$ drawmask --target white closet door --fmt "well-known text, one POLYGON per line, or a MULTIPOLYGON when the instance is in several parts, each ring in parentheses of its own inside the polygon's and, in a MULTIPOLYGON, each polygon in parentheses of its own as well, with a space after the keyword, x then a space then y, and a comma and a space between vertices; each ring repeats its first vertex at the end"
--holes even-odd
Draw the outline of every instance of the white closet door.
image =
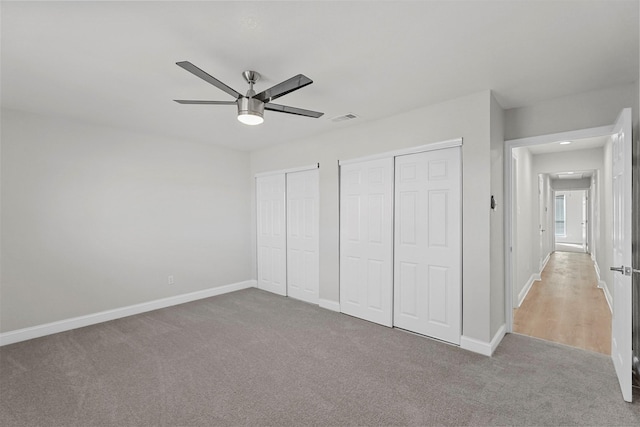
POLYGON ((395 250, 394 273, 394 326, 453 343, 459 344, 461 332, 461 180, 460 147, 396 157, 395 167, 395 250))
POLYGON ((318 217, 319 208, 318 169, 287 174, 287 286, 288 296, 315 304, 319 303, 319 273, 318 242, 319 238, 318 231, 319 222, 318 217))
POLYGON ((340 179, 340 306, 343 313, 388 326, 392 326, 393 267, 393 158, 342 165, 340 179))
POLYGON ((258 278, 258 288, 286 296, 286 242, 285 191, 285 173, 256 178, 257 226, 257 256, 258 278))

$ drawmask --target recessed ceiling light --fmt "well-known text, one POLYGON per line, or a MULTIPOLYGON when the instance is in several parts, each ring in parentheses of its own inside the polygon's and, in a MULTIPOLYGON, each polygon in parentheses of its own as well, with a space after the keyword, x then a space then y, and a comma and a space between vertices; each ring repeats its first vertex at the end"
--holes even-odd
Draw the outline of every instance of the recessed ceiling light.
POLYGON ((565 173, 570 175, 575 173, 572 171, 568 171, 570 172, 567 172, 565 173))
POLYGON ((558 144, 562 145, 567 145, 573 143, 570 141, 563 141, 558 144))

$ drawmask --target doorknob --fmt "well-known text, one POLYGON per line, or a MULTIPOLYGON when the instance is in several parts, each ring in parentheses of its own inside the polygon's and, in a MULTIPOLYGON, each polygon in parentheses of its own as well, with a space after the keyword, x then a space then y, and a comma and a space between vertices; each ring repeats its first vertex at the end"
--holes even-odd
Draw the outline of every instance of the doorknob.
POLYGON ((633 270, 634 272, 639 271, 631 268, 632 267, 626 267, 622 266, 620 267, 610 267, 610 270, 613 271, 619 272, 627 276, 631 276, 633 270))

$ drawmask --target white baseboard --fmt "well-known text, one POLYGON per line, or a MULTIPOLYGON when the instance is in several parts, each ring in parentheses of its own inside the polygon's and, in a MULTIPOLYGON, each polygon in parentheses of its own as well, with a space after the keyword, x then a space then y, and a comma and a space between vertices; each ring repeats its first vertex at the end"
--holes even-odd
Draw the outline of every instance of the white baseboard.
POLYGON ((467 337, 463 335, 460 341, 460 347, 466 350, 481 354, 487 356, 491 356, 491 344, 487 342, 482 341, 467 337))
POLYGON ((594 266, 596 273, 598 284, 598 288, 602 289, 606 300, 610 310, 611 313, 612 311, 612 297, 609 290, 607 283, 603 280, 601 278, 601 272, 598 264, 595 260, 594 262, 594 266))
POLYGON ((604 282, 601 279, 601 274, 599 266, 597 262, 597 261, 594 260, 594 267, 597 277, 598 283, 598 287, 603 287, 600 285, 604 282))
POLYGON ((551 253, 548 253, 546 256, 545 261, 544 259, 543 264, 540 270, 540 274, 539 272, 540 276, 542 272, 546 267, 546 266, 550 259, 551 253))
POLYGON ((518 295, 518 302, 517 307, 520 307, 526 297, 532 286, 535 281, 537 281, 541 280, 540 274, 532 274, 523 288, 518 295))
POLYGON ((0 346, 6 345, 91 325, 146 312, 181 304, 193 301, 257 286, 256 279, 240 282, 175 296, 160 299, 110 310, 72 318, 12 331, 0 333, 0 346))
POLYGON ((492 339, 490 344, 491 346, 491 355, 493 354, 500 343, 505 336, 506 332, 506 324, 502 324, 492 339))
POLYGON ((612 296, 607 285, 606 286, 606 282, 602 282, 602 286, 600 286, 602 289, 609 307, 611 313, 613 313, 612 306, 612 296))
POLYGON ((504 337, 506 332, 506 325, 502 324, 490 342, 486 342, 478 340, 473 338, 467 337, 463 335, 460 342, 460 347, 466 350, 481 354, 490 357, 498 346, 504 337))
POLYGON ((319 306, 322 308, 337 312, 340 312, 340 306, 339 302, 334 301, 320 298, 319 301, 319 306))

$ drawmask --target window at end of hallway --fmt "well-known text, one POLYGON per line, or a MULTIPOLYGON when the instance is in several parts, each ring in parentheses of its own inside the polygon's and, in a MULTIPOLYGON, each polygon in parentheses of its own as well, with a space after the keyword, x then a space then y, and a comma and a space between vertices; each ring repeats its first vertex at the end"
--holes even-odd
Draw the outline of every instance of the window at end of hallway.
POLYGON ((555 195, 555 236, 560 237, 566 237, 566 233, 565 212, 566 209, 565 196, 564 194, 560 195, 555 195))

